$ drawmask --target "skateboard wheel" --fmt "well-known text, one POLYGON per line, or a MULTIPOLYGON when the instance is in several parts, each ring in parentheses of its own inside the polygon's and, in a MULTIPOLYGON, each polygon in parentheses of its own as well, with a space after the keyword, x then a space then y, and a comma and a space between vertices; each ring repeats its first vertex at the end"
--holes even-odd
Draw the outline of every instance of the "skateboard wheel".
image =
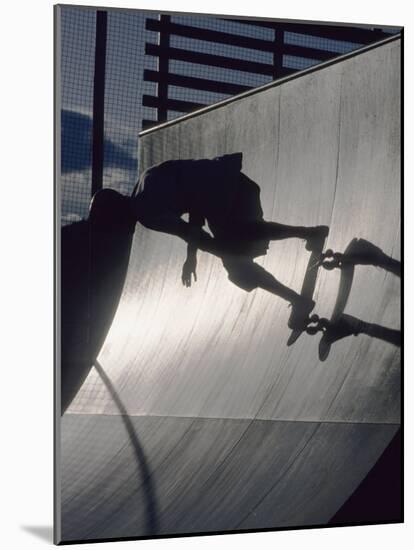
POLYGON ((310 321, 310 322, 314 323, 319 322, 319 315, 315 314, 314 314, 312 315, 311 315, 309 319, 310 321))

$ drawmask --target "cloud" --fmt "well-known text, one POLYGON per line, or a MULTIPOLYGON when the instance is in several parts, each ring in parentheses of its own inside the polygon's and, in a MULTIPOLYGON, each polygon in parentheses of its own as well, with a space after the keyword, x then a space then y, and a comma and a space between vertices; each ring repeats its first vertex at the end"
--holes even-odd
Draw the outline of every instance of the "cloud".
POLYGON ((68 213, 70 214, 63 215, 61 221, 63 226, 64 225, 71 223, 77 222, 82 220, 81 216, 77 215, 79 214, 72 213, 68 213))
POLYGON ((130 195, 134 186, 136 182, 135 174, 126 171, 118 168, 105 168, 103 175, 103 187, 107 188, 111 188, 125 195, 130 195))
MULTIPOLYGON (((92 119, 89 115, 77 111, 67 110, 63 109, 61 113, 61 157, 62 161, 61 165, 62 173, 65 174, 82 171, 91 167, 92 161, 92 119)), ((125 136, 120 136, 122 144, 116 143, 116 138, 106 135, 104 141, 104 162, 105 168, 118 168, 124 170, 136 172, 137 168, 137 160, 134 154, 134 148, 135 140, 131 137, 125 139, 125 136)))
POLYGON ((61 189, 60 193, 61 197, 61 206, 62 222, 69 216, 75 215, 80 217, 82 219, 87 218, 89 206, 91 190, 91 168, 81 171, 64 174, 62 174, 61 181, 61 189))

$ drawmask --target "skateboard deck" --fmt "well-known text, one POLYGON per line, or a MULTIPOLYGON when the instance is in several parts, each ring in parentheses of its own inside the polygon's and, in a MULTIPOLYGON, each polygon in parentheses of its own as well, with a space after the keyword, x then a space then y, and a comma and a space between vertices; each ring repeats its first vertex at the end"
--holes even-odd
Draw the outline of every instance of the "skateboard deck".
MULTIPOLYGON (((309 258, 300 294, 305 298, 312 299, 314 292, 319 268, 321 264, 320 260, 326 239, 326 238, 320 241, 320 244, 317 248, 313 249, 309 258)), ((293 327, 286 345, 291 346, 300 337, 302 333, 306 331, 307 324, 309 320, 309 316, 308 315, 303 318, 298 326, 293 327)), ((292 312, 289 319, 289 324, 295 316, 301 318, 301 312, 299 312, 295 306, 292 306, 292 312)))

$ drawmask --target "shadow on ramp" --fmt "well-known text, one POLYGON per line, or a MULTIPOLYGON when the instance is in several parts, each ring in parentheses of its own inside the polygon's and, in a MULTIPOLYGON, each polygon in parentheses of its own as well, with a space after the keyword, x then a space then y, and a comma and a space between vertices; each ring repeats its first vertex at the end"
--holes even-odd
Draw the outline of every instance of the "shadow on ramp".
POLYGON ((355 524, 355 518, 358 518, 357 522, 361 524, 387 522, 402 522, 402 497, 401 460, 402 442, 400 428, 377 462, 359 486, 328 523, 337 525, 346 524, 355 524))
POLYGON ((62 228, 61 243, 61 410, 63 414, 77 393, 87 376, 104 341, 110 327, 118 305, 127 271, 133 234, 131 226, 122 222, 122 207, 117 212, 116 205, 113 211, 105 212, 105 229, 93 219, 77 222, 62 228))
POLYGON ((398 347, 401 347, 401 332, 378 324, 366 322, 354 316, 344 313, 352 287, 355 267, 357 265, 378 267, 399 277, 401 276, 401 266, 400 262, 385 254, 379 247, 364 239, 354 238, 343 253, 335 253, 331 250, 327 250, 323 255, 320 263, 325 269, 330 270, 337 268, 341 269, 340 283, 336 302, 330 319, 315 316, 307 329, 307 333, 312 335, 322 332, 322 336, 319 346, 319 359, 324 362, 328 357, 333 344, 351 335, 356 336, 360 334, 364 334, 373 338, 379 339, 398 347))
POLYGON ((127 433, 134 452, 138 472, 142 480, 146 503, 146 535, 154 535, 158 533, 159 527, 155 489, 152 480, 152 476, 145 454, 144 450, 138 438, 133 424, 130 419, 126 409, 121 399, 112 383, 100 363, 96 360, 94 365, 101 379, 118 409, 125 429, 127 433))

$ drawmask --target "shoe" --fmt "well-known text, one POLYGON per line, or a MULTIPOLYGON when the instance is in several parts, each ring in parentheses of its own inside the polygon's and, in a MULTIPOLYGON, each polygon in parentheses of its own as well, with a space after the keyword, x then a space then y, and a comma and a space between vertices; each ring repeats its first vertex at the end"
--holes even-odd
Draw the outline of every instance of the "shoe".
POLYGON ((324 242, 329 232, 329 227, 322 225, 320 226, 312 227, 307 231, 311 234, 307 239, 306 246, 306 250, 311 251, 318 250, 318 249, 322 250, 324 242))

